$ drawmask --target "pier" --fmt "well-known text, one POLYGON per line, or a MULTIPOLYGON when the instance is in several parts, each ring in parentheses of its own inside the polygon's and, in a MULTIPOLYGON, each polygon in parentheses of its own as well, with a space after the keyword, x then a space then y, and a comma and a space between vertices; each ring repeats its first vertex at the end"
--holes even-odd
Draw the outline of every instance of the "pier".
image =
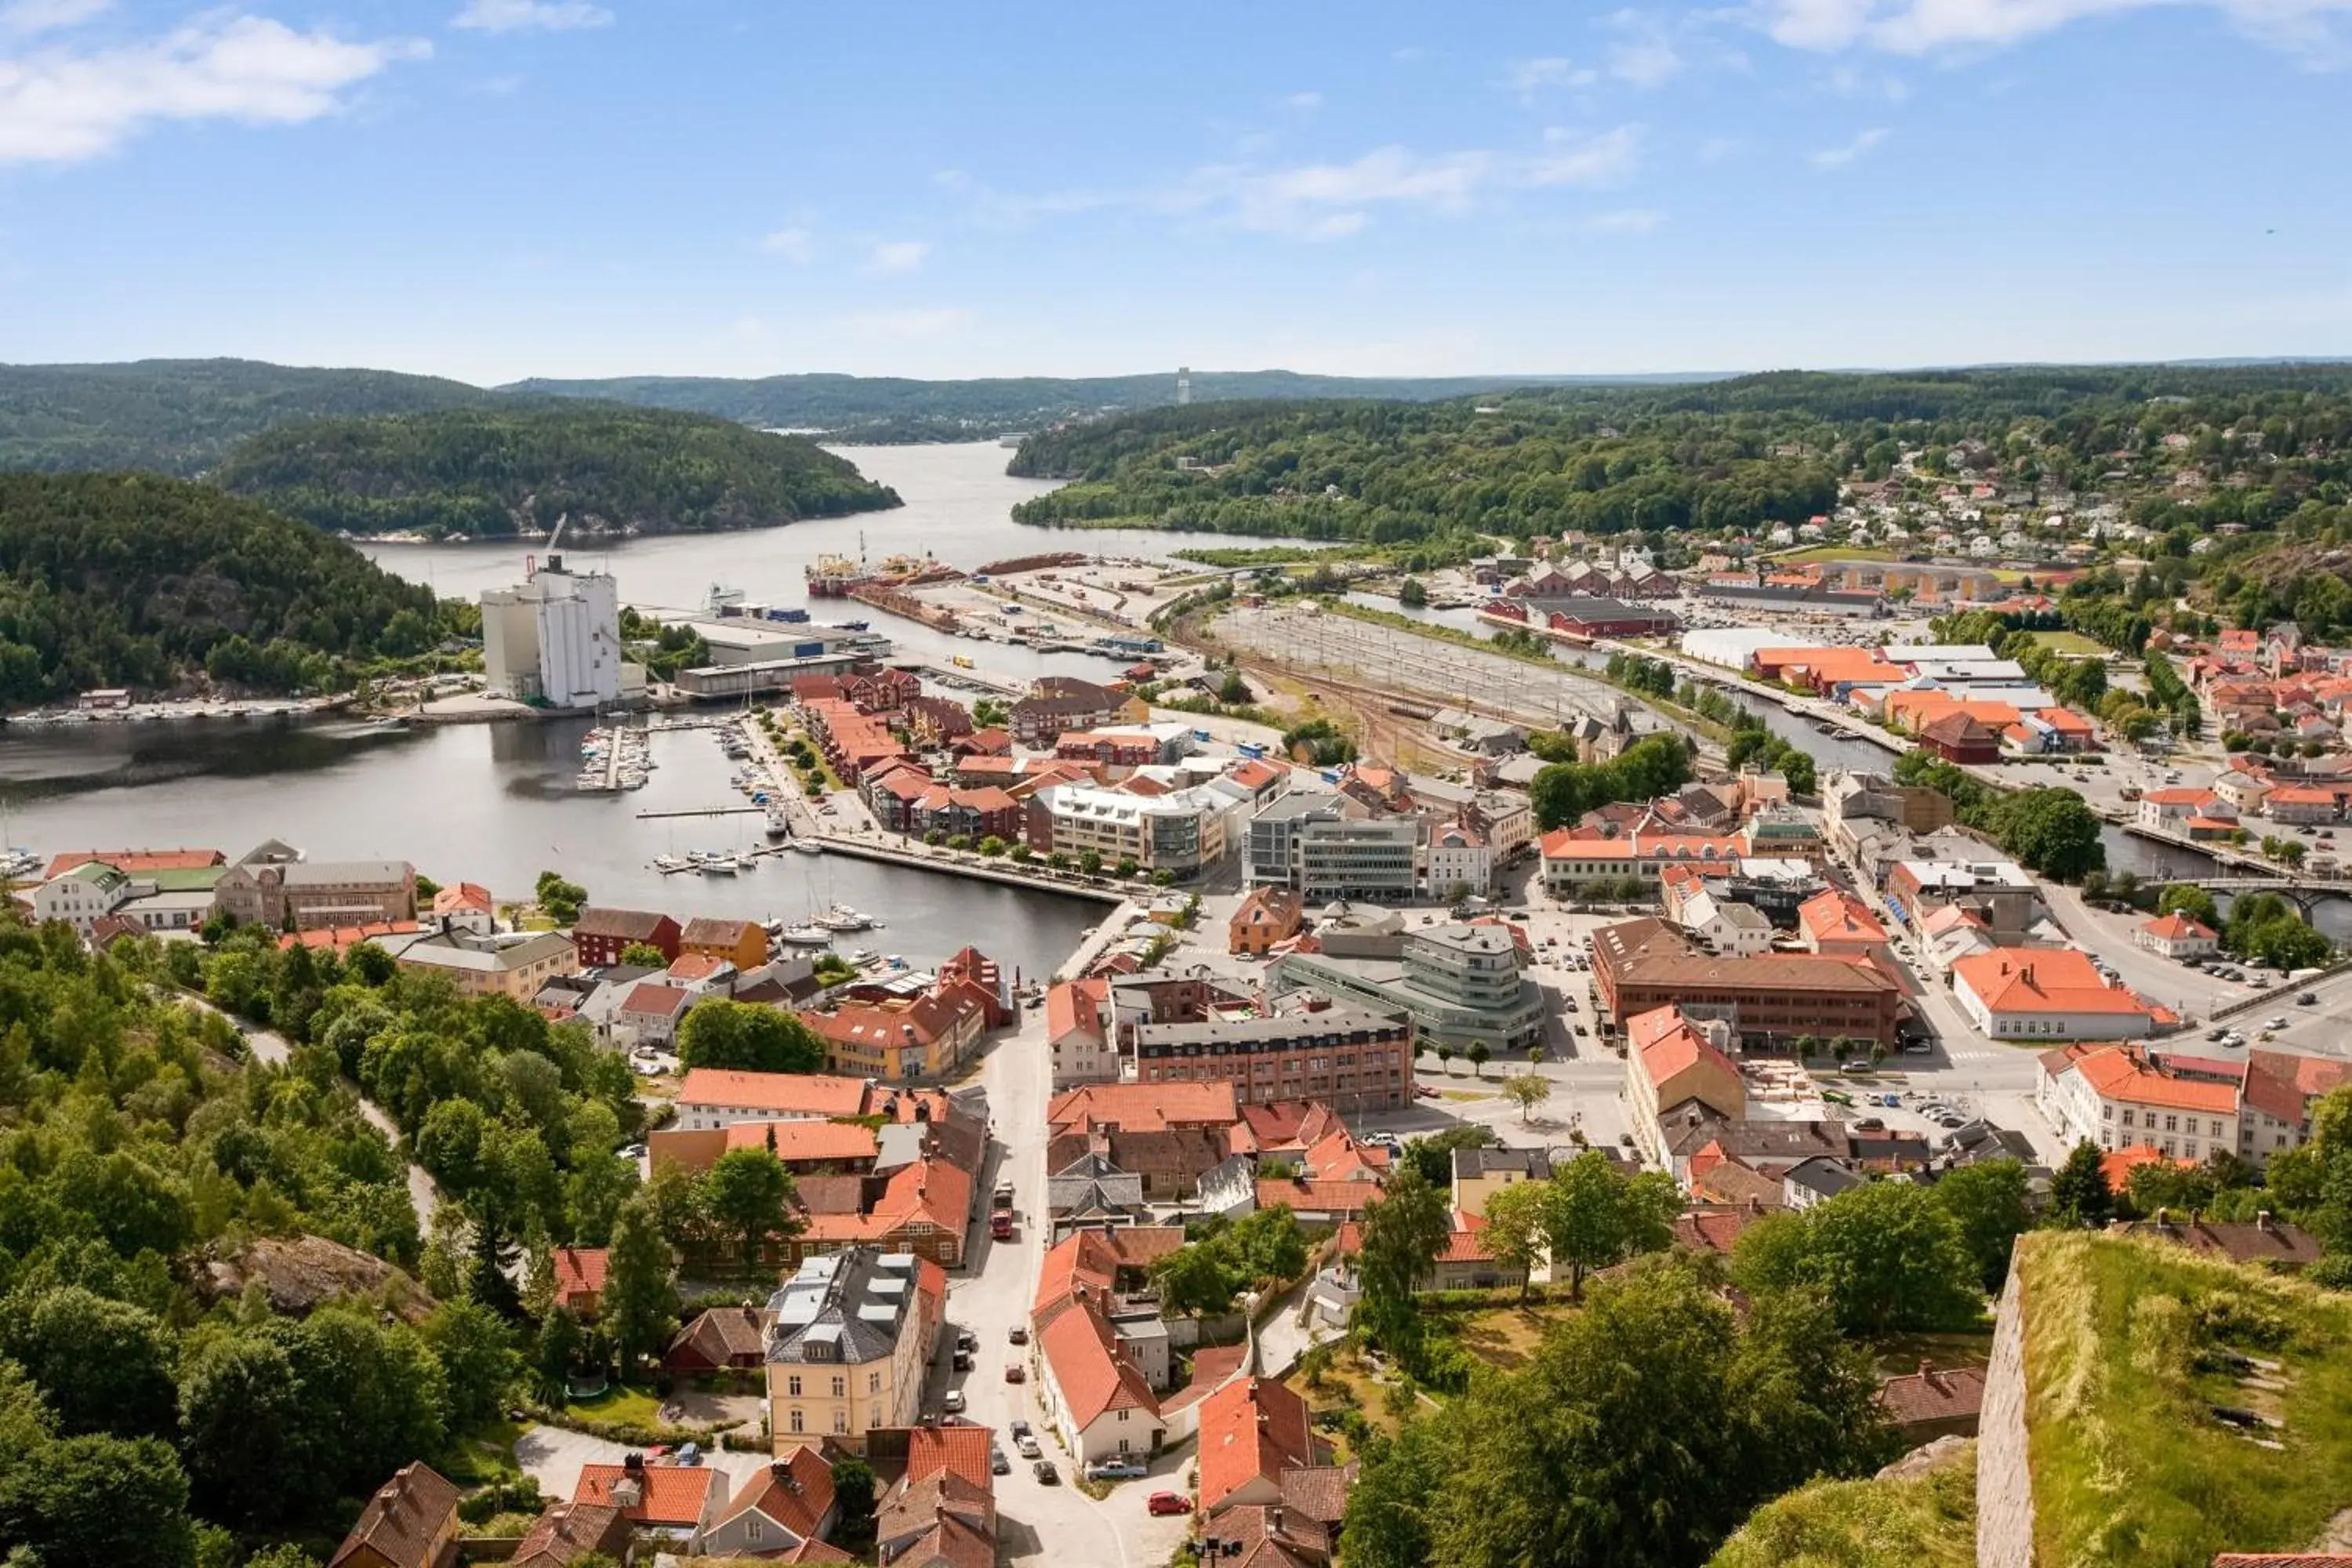
POLYGON ((641 820, 710 816, 750 814, 765 815, 767 807, 756 805, 723 805, 698 808, 682 808, 664 810, 641 810, 635 815, 641 820))

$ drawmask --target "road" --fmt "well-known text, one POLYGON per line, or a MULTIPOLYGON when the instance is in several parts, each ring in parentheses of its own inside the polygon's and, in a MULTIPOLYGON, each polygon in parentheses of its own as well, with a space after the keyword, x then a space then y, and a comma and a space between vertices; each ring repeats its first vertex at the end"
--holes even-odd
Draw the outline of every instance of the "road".
MULTIPOLYGON (((421 1237, 430 1237, 433 1215, 439 1204, 437 1188, 427 1173, 411 1160, 406 1166, 408 1191, 421 1237)), ((264 1064, 283 1067, 290 1057, 291 1044, 273 1031, 249 1028, 242 1031, 254 1058, 264 1064)), ((362 1094, 358 1103, 362 1117, 384 1135, 396 1152, 403 1146, 397 1124, 377 1105, 362 1094)), ((235 1023, 231 1016, 202 997, 184 993, 181 999, 198 1010, 211 1012, 235 1023)))
POLYGON ((1181 1490, 1189 1453, 1160 1457, 1149 1479, 1119 1484, 1099 1503, 1071 1484, 1075 1468, 1045 1428, 1031 1348, 1012 1345, 1009 1331, 1027 1322, 1045 1248, 1045 1115, 1051 1092, 1043 1008, 1024 1011, 1018 1030, 993 1038, 978 1079, 988 1096, 995 1132, 983 1186, 1007 1176, 1013 1184, 1019 1224, 1013 1242, 992 1243, 983 1224, 975 1225, 965 1268, 953 1275, 948 1313, 950 1323, 927 1387, 925 1408, 936 1412, 948 1387, 964 1392, 967 1418, 995 1429, 1014 1467, 1011 1474, 996 1477, 1002 1561, 1016 1563, 1058 1561, 1126 1568, 1160 1568, 1183 1539, 1190 1523, 1185 1516, 1153 1518, 1145 1512, 1145 1500, 1152 1489, 1181 1490), (1043 1485, 1013 1450, 1008 1429, 1015 1418, 1029 1421, 1061 1474, 1058 1485, 1043 1485), (979 1343, 971 1373, 952 1373, 949 1359, 957 1328, 971 1331, 979 1343), (1003 1373, 1012 1364, 1023 1365, 1030 1381, 1008 1384, 1003 1373))

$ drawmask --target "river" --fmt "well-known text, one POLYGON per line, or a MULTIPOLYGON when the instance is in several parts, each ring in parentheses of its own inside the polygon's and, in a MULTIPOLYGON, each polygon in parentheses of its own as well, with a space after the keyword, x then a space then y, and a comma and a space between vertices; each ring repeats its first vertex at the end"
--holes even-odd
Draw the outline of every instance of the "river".
MULTIPOLYGON (((351 723, 213 720, 0 731, 0 802, 7 809, 6 840, 52 853, 68 848, 199 846, 237 856, 268 837, 282 838, 317 858, 406 858, 438 881, 478 881, 501 897, 527 897, 541 869, 557 868, 600 901, 694 914, 799 917, 814 903, 847 902, 888 922, 849 942, 927 965, 971 942, 1027 976, 1050 973, 1103 912, 1097 903, 843 858, 786 855, 736 878, 664 877, 649 865, 657 853, 759 843, 758 816, 640 820, 637 812, 741 804, 727 782, 732 767, 707 731, 655 736, 656 769, 646 789, 618 795, 581 795, 571 787, 587 721, 431 727, 393 735, 351 723)), ((801 604, 802 564, 822 552, 886 552, 927 550, 962 565, 1058 548, 1159 555, 1205 537, 1145 531, 1050 531, 1013 523, 1010 506, 1052 486, 1005 476, 1003 447, 971 445, 841 449, 865 473, 896 488, 908 504, 890 512, 737 533, 662 537, 567 554, 615 572, 628 603, 696 607, 714 580, 741 586, 755 598, 801 604)), ((455 596, 520 580, 525 546, 505 544, 367 547, 388 568, 455 596)), ((938 657, 971 650, 992 670, 1023 678, 1047 670, 1103 675, 1102 660, 955 640, 890 617, 874 617, 904 648, 938 657)))

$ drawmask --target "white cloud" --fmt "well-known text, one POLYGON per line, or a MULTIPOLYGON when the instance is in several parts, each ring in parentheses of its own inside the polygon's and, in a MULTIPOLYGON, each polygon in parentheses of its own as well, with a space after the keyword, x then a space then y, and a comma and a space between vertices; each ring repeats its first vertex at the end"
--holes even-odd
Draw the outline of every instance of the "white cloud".
POLYGON ((1612 47, 1610 73, 1613 78, 1641 88, 1656 87, 1684 69, 1685 61, 1673 45, 1661 37, 1617 45, 1612 47))
POLYGON ((1840 146, 1818 150, 1808 154, 1808 161, 1817 168, 1833 170, 1848 166, 1865 155, 1885 139, 1889 133, 1885 128, 1870 128, 1860 132, 1849 142, 1840 146))
POLYGON ((1546 91, 1591 86, 1600 79, 1597 69, 1578 66, 1570 59, 1560 57, 1544 57, 1513 61, 1507 68, 1501 83, 1523 100, 1532 100, 1546 91))
POLYGON ((796 263, 807 263, 814 254, 814 237, 807 227, 795 226, 778 229, 764 236, 760 242, 761 249, 796 263))
POLYGON ((396 61, 427 57, 431 47, 419 40, 347 41, 321 29, 299 33, 271 18, 215 13, 199 17, 160 37, 97 48, 48 47, 0 60, 0 163, 72 163, 106 153, 152 121, 225 120, 246 124, 292 124, 314 120, 340 109, 341 90, 379 73, 396 61))
POLYGON ((1624 125, 1599 134, 1587 134, 1557 128, 1547 129, 1546 137, 1549 151, 1526 166, 1526 183, 1538 185, 1601 186, 1620 183, 1633 174, 1640 162, 1642 132, 1639 126, 1624 125))
POLYGON ((1602 235, 1646 235, 1654 232, 1666 222, 1666 215, 1660 210, 1642 208, 1620 210, 1594 215, 1585 220, 1581 226, 1585 232, 1602 235))
POLYGON ((1391 145, 1370 152, 1350 163, 1311 164, 1269 170, 1243 167, 1213 167, 1197 171, 1183 185, 1151 199, 1150 204, 1171 212, 1207 212, 1242 228, 1312 240, 1336 239, 1359 232, 1370 222, 1368 206, 1400 204, 1443 210, 1460 210, 1490 176, 1496 162, 1490 153, 1466 152, 1425 158, 1391 145))
POLYGON ((868 263, 869 269, 877 272, 893 274, 911 273, 920 268, 933 247, 928 241, 884 241, 874 246, 868 263))
POLYGON ((0 6, 0 33, 26 37, 77 26, 111 9, 112 0, 18 0, 0 6))
POLYGON ((1734 156, 1745 149, 1741 139, 1727 136, 1707 137, 1697 148, 1697 157, 1704 164, 1722 162, 1734 156))
POLYGON ((961 307, 862 312, 840 318, 840 323, 860 337, 901 341, 940 338, 959 332, 973 321, 972 312, 961 307))
POLYGON ((572 30, 609 26, 614 18, 611 10, 585 0, 470 0, 450 24, 454 27, 491 32, 572 30))
POLYGON ((2266 43, 2303 52, 2315 63, 2331 63, 2332 19, 2352 13, 2352 0, 1760 0, 1758 17, 1769 36, 1790 47, 1832 51, 1860 45, 1898 54, 1919 55, 1957 48, 2007 46, 2090 18, 2163 5, 2192 5, 2219 12, 2241 30, 2266 43))
POLYGON ((1322 94, 1317 91, 1307 90, 1291 93, 1284 100, 1286 107, 1302 113, 1311 112, 1320 108, 1323 102, 1322 94))

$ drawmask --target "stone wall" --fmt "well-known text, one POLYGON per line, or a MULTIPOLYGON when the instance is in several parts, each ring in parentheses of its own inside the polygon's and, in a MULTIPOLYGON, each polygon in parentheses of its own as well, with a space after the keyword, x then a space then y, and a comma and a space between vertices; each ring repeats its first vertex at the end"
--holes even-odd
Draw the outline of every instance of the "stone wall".
POLYGON ((2034 1568, 2034 1510, 2028 1451, 2027 1415, 2028 1384, 2025 1368, 2021 1237, 1997 1310, 1996 1328, 1978 1436, 1977 1556, 1978 1568, 2034 1568))

